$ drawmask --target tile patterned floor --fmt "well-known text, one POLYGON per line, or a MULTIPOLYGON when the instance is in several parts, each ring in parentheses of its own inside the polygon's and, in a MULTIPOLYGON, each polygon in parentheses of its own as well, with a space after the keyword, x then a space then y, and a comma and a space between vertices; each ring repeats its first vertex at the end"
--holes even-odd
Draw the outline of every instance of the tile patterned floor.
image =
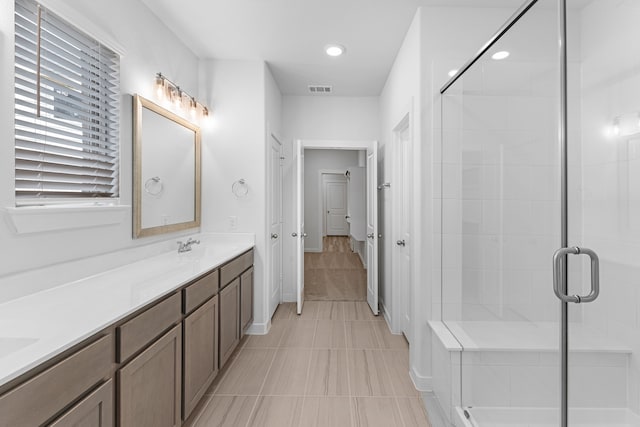
POLYGON ((329 301, 344 300, 361 301, 366 300, 366 287, 367 273, 358 254, 352 252, 350 247, 349 238, 342 236, 324 236, 323 241, 323 253, 305 252, 304 257, 305 299, 310 300, 322 300, 329 301))
POLYGON ((409 377, 408 346, 403 337, 391 334, 383 317, 373 317, 365 301, 306 301, 302 315, 295 314, 295 304, 281 304, 275 314, 271 330, 266 336, 246 336, 225 369, 221 372, 189 423, 189 427, 239 426, 252 427, 357 427, 430 427, 422 402, 409 377))

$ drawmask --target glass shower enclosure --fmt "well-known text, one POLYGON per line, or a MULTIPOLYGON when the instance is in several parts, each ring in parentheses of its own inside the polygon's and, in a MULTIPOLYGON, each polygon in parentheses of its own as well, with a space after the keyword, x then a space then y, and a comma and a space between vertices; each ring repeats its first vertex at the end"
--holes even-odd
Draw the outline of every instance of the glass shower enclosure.
POLYGON ((640 2, 632 0, 531 0, 526 2, 483 48, 441 89, 442 115, 442 321, 462 348, 458 365, 460 389, 454 400, 458 426, 640 426, 640 2))

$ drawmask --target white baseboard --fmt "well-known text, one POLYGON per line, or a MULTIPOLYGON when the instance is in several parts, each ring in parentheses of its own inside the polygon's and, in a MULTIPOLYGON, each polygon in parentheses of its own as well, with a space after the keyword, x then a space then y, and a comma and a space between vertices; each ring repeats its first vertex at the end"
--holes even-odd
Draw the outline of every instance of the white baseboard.
POLYGON ((359 251, 357 251, 357 255, 358 254, 361 261, 365 270, 367 269, 367 265, 366 260, 362 253, 359 251))
POLYGON ((255 322, 250 326, 249 327, 245 333, 247 335, 265 335, 269 332, 271 325, 271 321, 269 320, 268 322, 264 323, 255 323, 255 322))
POLYGON ((323 249, 321 248, 306 248, 305 246, 304 252, 318 253, 322 253, 323 251, 323 249))
POLYGON ((427 392, 422 394, 423 403, 429 415, 429 420, 432 427, 454 427, 454 425, 449 422, 447 417, 439 401, 433 392, 427 392))
POLYGON ((415 371, 415 368, 412 367, 410 371, 410 376, 413 383, 417 390, 424 392, 428 392, 433 390, 432 377, 428 376, 422 376, 415 371))
POLYGON ((385 305, 384 300, 380 299, 379 300, 379 305, 381 313, 383 316, 386 322, 389 326, 393 334, 393 331, 391 327, 392 323, 391 324, 390 314, 387 309, 385 305))

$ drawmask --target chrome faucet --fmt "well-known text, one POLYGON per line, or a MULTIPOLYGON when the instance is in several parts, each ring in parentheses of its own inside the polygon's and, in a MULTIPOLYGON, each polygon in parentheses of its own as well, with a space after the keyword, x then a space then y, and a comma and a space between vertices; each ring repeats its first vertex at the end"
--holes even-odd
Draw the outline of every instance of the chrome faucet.
POLYGON ((189 238, 186 242, 179 241, 177 242, 178 246, 178 253, 180 253, 187 252, 192 250, 192 245, 195 244, 200 244, 200 240, 195 240, 190 237, 189 238))

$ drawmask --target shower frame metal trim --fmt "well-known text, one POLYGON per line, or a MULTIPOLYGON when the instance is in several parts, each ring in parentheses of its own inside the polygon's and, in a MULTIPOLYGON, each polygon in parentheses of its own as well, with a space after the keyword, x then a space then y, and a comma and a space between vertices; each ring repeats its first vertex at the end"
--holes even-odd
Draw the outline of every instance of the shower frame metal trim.
POLYGON ((461 67, 455 75, 454 75, 441 87, 440 92, 442 94, 452 85, 472 66, 498 41, 509 31, 514 24, 518 22, 520 18, 526 14, 539 0, 530 0, 523 4, 500 28, 480 49, 476 54, 461 67))

